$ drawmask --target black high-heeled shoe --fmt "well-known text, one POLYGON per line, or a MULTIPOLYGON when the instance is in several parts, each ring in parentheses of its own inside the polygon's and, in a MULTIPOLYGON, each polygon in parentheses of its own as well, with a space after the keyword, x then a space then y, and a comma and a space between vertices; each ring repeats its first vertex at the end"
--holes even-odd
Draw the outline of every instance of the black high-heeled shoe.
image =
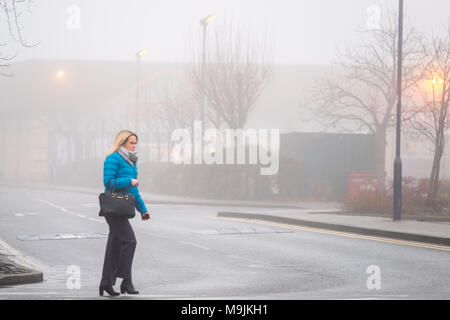
POLYGON ((99 289, 99 295, 102 296, 103 296, 105 290, 110 296, 118 296, 121 294, 119 293, 114 291, 113 287, 111 286, 100 286, 99 289))
POLYGON ((121 284, 120 289, 120 291, 123 295, 124 293, 131 294, 140 294, 138 293, 140 292, 135 289, 131 280, 126 280, 124 279, 121 284))

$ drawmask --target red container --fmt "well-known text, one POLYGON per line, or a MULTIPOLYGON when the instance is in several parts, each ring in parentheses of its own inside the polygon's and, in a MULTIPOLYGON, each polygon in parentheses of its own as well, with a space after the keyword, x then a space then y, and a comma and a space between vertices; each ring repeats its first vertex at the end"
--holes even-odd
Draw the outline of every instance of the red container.
POLYGON ((376 173, 372 172, 353 172, 348 174, 348 194, 353 195, 361 191, 376 191, 377 187, 377 182, 376 173))

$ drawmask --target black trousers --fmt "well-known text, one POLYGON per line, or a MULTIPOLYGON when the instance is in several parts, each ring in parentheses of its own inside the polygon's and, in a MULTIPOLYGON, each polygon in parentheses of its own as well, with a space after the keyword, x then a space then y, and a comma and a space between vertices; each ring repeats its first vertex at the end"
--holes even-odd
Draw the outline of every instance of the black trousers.
POLYGON ((105 255, 103 267, 102 278, 100 285, 104 286, 115 285, 117 276, 123 279, 131 279, 131 275, 132 263, 137 242, 136 241, 135 235, 128 219, 122 219, 107 217, 105 218, 109 226, 109 232, 105 255))

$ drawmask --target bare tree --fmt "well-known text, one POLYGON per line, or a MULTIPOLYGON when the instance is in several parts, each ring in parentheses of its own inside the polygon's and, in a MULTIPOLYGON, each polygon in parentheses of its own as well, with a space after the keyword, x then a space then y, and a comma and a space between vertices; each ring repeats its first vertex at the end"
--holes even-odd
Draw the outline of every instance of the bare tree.
POLYGON ((184 91, 180 86, 178 90, 172 87, 168 87, 166 92, 161 101, 159 102, 157 110, 155 110, 156 120, 158 123, 157 129, 159 130, 157 134, 159 135, 158 142, 160 143, 161 139, 165 137, 167 140, 168 149, 170 152, 171 146, 171 134, 175 129, 186 128, 191 132, 191 136, 193 139, 193 126, 194 122, 198 117, 198 111, 197 104, 188 91, 184 91))
POLYGON ((174 85, 168 85, 164 94, 161 98, 161 118, 166 122, 165 126, 171 131, 178 128, 189 128, 192 134, 194 120, 198 119, 199 112, 198 111, 198 106, 196 102, 196 98, 192 93, 192 88, 187 88, 186 86, 187 82, 182 81, 177 83, 171 82, 174 85))
POLYGON ((450 96, 450 25, 445 38, 434 37, 427 51, 427 58, 425 61, 425 69, 424 81, 417 84, 416 88, 422 100, 423 109, 417 115, 409 121, 409 125, 430 142, 434 148, 434 154, 427 197, 427 205, 434 206, 439 186, 440 163, 444 151, 445 143, 445 134, 450 126, 449 106, 450 96))
POLYGON ((272 74, 271 56, 267 41, 267 33, 263 33, 260 40, 256 34, 252 34, 241 26, 236 26, 228 21, 213 30, 212 36, 208 37, 208 45, 206 53, 206 63, 203 70, 201 62, 195 63, 192 72, 192 76, 195 92, 199 100, 204 93, 206 97, 208 108, 206 115, 216 128, 224 122, 231 128, 242 128, 245 124, 249 114, 255 105, 255 103, 271 80, 272 74))
MULTIPOLYGON (((39 43, 30 44, 24 39, 23 32, 24 28, 20 20, 22 14, 26 11, 31 12, 31 6, 34 2, 31 0, 0 0, 0 11, 3 11, 6 18, 8 32, 10 39, 17 43, 23 47, 32 47, 37 45, 39 43)), ((17 56, 17 52, 13 54, 8 54, 3 51, 0 51, 0 67, 5 67, 10 66, 10 62, 17 56)), ((0 49, 7 47, 8 43, 0 43, 0 49)), ((1 75, 7 76, 11 76, 11 74, 5 73, 0 72, 1 75)))
MULTIPOLYGON (((175 70, 170 70, 164 75, 164 79, 159 79, 158 83, 153 83, 147 88, 151 96, 145 105, 145 116, 147 120, 147 128, 155 139, 158 146, 159 155, 161 152, 161 143, 167 141, 169 149, 171 145, 171 133, 176 129, 181 128, 185 128, 191 131, 193 137, 193 129, 194 121, 198 119, 199 112, 197 100, 193 95, 189 76, 185 71, 175 70)), ((160 154, 157 158, 160 159, 160 154)))
MULTIPOLYGON (((308 108, 313 115, 323 120, 326 128, 338 129, 349 132, 368 132, 376 136, 377 148, 376 172, 378 184, 377 192, 385 192, 385 155, 387 130, 395 124, 395 118, 397 98, 397 44, 398 28, 395 13, 391 13, 381 24, 379 29, 369 30, 359 30, 363 38, 362 45, 347 48, 338 54, 338 58, 335 64, 338 76, 329 76, 324 79, 318 80, 309 88, 310 98, 308 102, 308 108)), ((402 89, 406 101, 412 87, 421 77, 419 66, 423 55, 424 49, 421 35, 410 25, 403 36, 403 70, 402 89)), ((402 115, 406 118, 411 117, 416 111, 410 103, 405 109, 406 102, 403 106, 402 115)))

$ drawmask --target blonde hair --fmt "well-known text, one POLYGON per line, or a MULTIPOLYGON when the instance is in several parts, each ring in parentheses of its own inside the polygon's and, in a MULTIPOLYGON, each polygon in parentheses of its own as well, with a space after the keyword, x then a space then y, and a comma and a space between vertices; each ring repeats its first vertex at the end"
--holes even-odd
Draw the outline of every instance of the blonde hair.
POLYGON ((129 137, 134 136, 135 136, 137 141, 138 141, 138 136, 133 132, 129 130, 121 130, 116 136, 114 140, 113 144, 108 151, 106 155, 105 159, 111 154, 117 151, 118 151, 121 146, 125 145, 129 137))

